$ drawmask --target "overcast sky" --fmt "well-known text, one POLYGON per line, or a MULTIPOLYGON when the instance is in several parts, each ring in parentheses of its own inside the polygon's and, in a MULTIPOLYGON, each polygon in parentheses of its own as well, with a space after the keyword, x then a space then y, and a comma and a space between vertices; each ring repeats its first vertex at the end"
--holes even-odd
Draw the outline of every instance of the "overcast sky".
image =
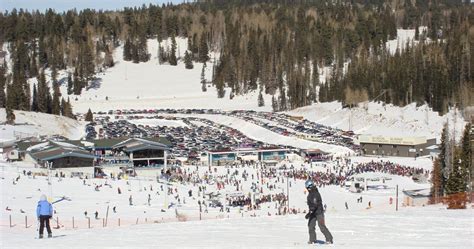
POLYGON ((19 9, 21 8, 31 10, 39 9, 40 11, 44 11, 45 9, 52 8, 60 12, 66 10, 75 8, 78 10, 87 8, 96 9, 112 10, 119 9, 126 7, 140 6, 144 4, 148 5, 150 3, 156 4, 160 4, 170 2, 178 4, 186 1, 190 2, 192 0, 0 0, 0 11, 11 10, 14 8, 19 9))

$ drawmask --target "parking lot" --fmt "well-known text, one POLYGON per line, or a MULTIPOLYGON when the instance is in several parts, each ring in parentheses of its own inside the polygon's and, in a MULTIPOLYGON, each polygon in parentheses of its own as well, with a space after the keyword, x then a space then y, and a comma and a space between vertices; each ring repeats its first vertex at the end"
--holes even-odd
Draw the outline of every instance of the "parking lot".
POLYGON ((107 112, 94 113, 94 121, 86 126, 86 139, 93 139, 129 137, 166 137, 171 143, 171 157, 184 157, 191 160, 199 158, 205 151, 234 149, 242 147, 251 148, 274 147, 296 149, 289 146, 274 144, 269 144, 249 138, 236 129, 214 122, 208 119, 195 117, 200 114, 226 115, 244 120, 284 136, 296 137, 307 140, 344 146, 356 150, 357 146, 353 142, 353 133, 327 127, 304 119, 295 121, 287 114, 249 111, 225 111, 210 109, 151 109, 137 110, 131 109, 129 110, 111 110, 107 112), (174 123, 177 125, 169 125, 174 123))

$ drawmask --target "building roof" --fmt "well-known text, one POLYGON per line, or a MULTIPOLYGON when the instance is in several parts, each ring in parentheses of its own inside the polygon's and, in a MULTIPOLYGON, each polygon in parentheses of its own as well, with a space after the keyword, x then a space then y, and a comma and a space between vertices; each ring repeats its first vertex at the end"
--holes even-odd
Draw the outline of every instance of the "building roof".
POLYGON ((429 197, 431 196, 430 191, 430 189, 417 189, 415 190, 404 190, 403 193, 408 196, 414 198, 429 197))
POLYGON ((229 149, 222 149, 218 150, 209 150, 208 153, 211 154, 236 154, 237 152, 233 150, 229 149))
POLYGON ((55 148, 51 148, 44 151, 40 151, 33 153, 29 154, 37 160, 45 161, 52 160, 60 158, 69 157, 77 157, 84 158, 93 159, 96 157, 87 151, 78 149, 68 149, 57 147, 55 148))
POLYGON ((37 144, 30 147, 27 150, 32 157, 36 160, 45 161, 50 160, 67 157, 76 157, 92 159, 96 157, 88 151, 80 147, 66 142, 49 141, 43 143, 37 144))
POLYGON ((416 145, 423 144, 427 143, 427 138, 423 136, 419 137, 399 137, 381 136, 363 135, 359 135, 358 139, 359 143, 380 144, 402 145, 416 145))
POLYGON ((138 138, 130 138, 126 140, 116 144, 111 148, 117 149, 121 148, 125 151, 130 152, 148 149, 165 150, 169 150, 169 146, 165 144, 158 142, 146 139, 138 138))
POLYGON ((135 140, 148 141, 161 144, 167 146, 171 146, 171 142, 166 138, 162 137, 140 138, 137 138, 121 137, 123 138, 103 139, 92 140, 88 142, 91 142, 95 144, 94 148, 99 149, 105 149, 112 148, 119 144, 128 140, 134 139, 135 140))
POLYGON ((16 141, 15 139, 0 139, 0 148, 4 148, 11 147, 15 145, 16 141))
POLYGON ((306 153, 314 153, 327 154, 327 153, 319 149, 304 149, 302 150, 306 153))
POLYGON ((17 143, 17 147, 19 151, 26 151, 29 147, 39 144, 44 142, 35 142, 25 141, 21 141, 17 143))

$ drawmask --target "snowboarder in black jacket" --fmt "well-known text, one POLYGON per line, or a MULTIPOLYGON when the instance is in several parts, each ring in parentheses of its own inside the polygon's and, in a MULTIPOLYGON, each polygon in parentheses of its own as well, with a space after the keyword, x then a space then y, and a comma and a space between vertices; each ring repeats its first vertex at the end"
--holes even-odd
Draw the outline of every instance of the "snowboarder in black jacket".
POLYGON ((324 235, 326 240, 326 243, 331 244, 333 243, 333 238, 331 234, 325 224, 324 215, 324 211, 321 196, 318 190, 313 181, 309 179, 305 182, 305 186, 308 191, 307 202, 309 209, 308 213, 306 214, 305 218, 308 219, 309 239, 308 243, 311 244, 316 243, 316 236, 315 227, 317 222, 319 227, 321 231, 324 235))

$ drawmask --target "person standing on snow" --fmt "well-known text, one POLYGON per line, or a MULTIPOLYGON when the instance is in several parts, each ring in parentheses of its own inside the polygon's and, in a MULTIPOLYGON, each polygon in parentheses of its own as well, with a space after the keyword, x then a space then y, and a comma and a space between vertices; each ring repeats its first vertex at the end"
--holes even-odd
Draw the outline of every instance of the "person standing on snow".
POLYGON ((313 181, 309 179, 305 182, 305 186, 308 191, 307 202, 309 210, 305 217, 308 220, 309 238, 308 244, 312 244, 316 243, 316 236, 315 227, 317 222, 320 229, 323 234, 324 234, 327 244, 333 244, 333 238, 331 234, 325 224, 324 211, 321 196, 318 190, 313 181))
POLYGON ((39 238, 43 238, 43 233, 45 225, 48 233, 48 237, 51 238, 52 234, 50 226, 50 221, 49 221, 52 217, 53 212, 53 208, 51 204, 47 200, 47 198, 45 194, 41 195, 40 200, 38 203, 36 211, 37 215, 37 219, 38 219, 40 223, 39 234, 39 238))

